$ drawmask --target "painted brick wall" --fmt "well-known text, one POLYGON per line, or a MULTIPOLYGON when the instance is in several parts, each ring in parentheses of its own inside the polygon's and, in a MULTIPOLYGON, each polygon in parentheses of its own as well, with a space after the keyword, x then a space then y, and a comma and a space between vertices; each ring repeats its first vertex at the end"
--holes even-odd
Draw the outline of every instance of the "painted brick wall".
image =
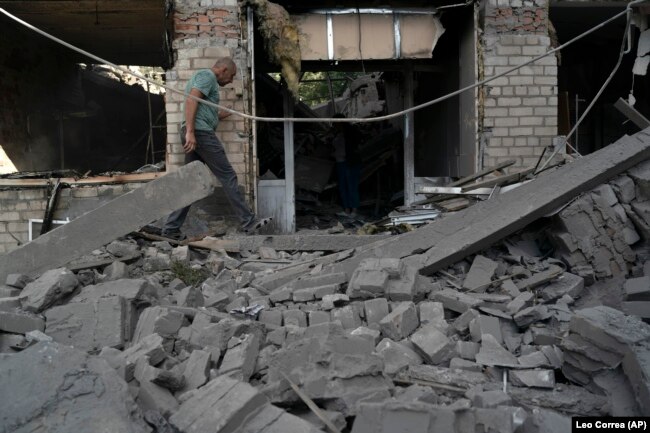
MULTIPOLYGON (((236 0, 176 0, 174 13, 175 36, 173 46, 176 61, 172 69, 167 72, 167 81, 169 85, 181 91, 185 90, 186 83, 193 73, 200 69, 211 67, 218 57, 231 56, 238 66, 238 72, 231 84, 222 88, 220 96, 222 105, 241 111, 248 112, 248 88, 249 82, 247 65, 248 61, 246 47, 242 45, 239 11, 236 0)), ((238 175, 240 185, 244 187, 246 193, 250 196, 254 174, 250 157, 251 153, 250 122, 234 115, 219 122, 217 133, 223 144, 230 161, 238 175)), ((184 164, 184 156, 179 133, 183 115, 182 111, 184 96, 168 92, 166 98, 167 124, 167 166, 170 171, 184 164)))
MULTIPOLYGON (((557 135, 557 61, 553 54, 489 83, 483 89, 483 105, 482 134, 485 145, 483 153, 483 165, 487 167, 513 158, 518 162, 510 170, 534 166, 545 147, 552 143, 552 138, 557 135)), ((546 0, 489 0, 485 10, 483 35, 481 41, 484 78, 489 78, 551 49, 548 31, 548 5, 546 0)))
MULTIPOLYGON (((29 219, 43 219, 47 203, 47 188, 38 188, 5 189, 0 191, 0 254, 8 252, 27 242, 28 238, 29 219)), ((86 213, 123 194, 138 188, 144 183, 130 183, 128 184, 89 186, 75 186, 61 190, 54 216, 56 220, 74 219, 86 213)))

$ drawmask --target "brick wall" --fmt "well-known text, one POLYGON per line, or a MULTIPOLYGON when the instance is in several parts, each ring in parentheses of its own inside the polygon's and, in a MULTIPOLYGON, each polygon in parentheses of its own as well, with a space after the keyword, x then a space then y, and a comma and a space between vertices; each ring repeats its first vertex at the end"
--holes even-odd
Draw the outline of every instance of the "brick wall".
MULTIPOLYGON (((241 32, 247 33, 245 29, 241 29, 239 10, 236 0, 176 0, 175 5, 174 21, 175 33, 173 48, 176 60, 172 69, 167 72, 167 84, 183 92, 187 82, 193 73, 200 69, 211 67, 217 58, 230 55, 238 66, 238 72, 231 84, 221 89, 221 104, 239 111, 249 112, 248 102, 250 99, 248 89, 249 83, 247 63, 248 59, 246 46, 242 46, 241 32)), ((254 177, 251 161, 250 123, 239 117, 234 115, 219 122, 217 133, 223 144, 230 161, 238 175, 239 182, 250 198, 254 177)), ((184 156, 179 134, 184 96, 168 92, 166 98, 167 124, 167 165, 169 170, 173 170, 183 164, 184 156)))
MULTIPOLYGON (((483 141, 486 145, 483 152, 483 166, 490 166, 512 158, 518 162, 510 170, 534 166, 545 147, 552 143, 552 138, 557 135, 557 66, 556 57, 552 55, 489 83, 482 89, 484 102, 482 124, 483 141)), ((551 49, 548 33, 548 5, 546 0, 489 0, 485 10, 483 36, 481 40, 484 78, 489 78, 551 49)))
MULTIPOLYGON (((0 189, 0 254, 8 252, 28 241, 28 231, 29 219, 42 219, 47 205, 47 188, 31 188, 0 189)), ((54 220, 74 219, 121 195, 139 187, 143 183, 131 183, 127 184, 90 186, 75 186, 61 190, 54 216, 54 220)))

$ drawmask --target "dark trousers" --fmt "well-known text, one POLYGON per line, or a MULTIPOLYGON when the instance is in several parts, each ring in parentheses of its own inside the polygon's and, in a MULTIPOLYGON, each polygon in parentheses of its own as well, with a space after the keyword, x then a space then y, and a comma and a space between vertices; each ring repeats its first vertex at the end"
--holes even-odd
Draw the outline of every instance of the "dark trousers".
POLYGON ((355 209, 359 208, 360 201, 359 196, 359 186, 361 171, 361 164, 350 164, 346 162, 337 162, 337 168, 339 191, 341 198, 343 209, 355 209))
MULTIPOLYGON (((195 150, 191 153, 185 155, 185 164, 198 160, 206 164, 219 181, 242 226, 249 224, 254 220, 255 216, 247 204, 238 186, 237 176, 235 172, 227 158, 224 148, 222 144, 214 132, 196 130, 195 135, 197 144, 195 150)), ((180 230, 189 212, 190 206, 172 212, 168 217, 163 229, 165 231, 173 231, 180 230)), ((181 138, 183 145, 185 142, 185 128, 181 128, 181 138)))

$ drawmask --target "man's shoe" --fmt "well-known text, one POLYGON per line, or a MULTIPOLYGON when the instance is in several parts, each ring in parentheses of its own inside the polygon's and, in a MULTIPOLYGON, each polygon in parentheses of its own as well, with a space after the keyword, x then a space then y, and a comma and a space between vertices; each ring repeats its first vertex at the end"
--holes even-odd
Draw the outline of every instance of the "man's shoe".
POLYGON ((179 230, 163 230, 161 234, 162 237, 165 237, 179 242, 184 240, 187 239, 187 236, 179 230))
POLYGON ((256 218, 251 222, 242 227, 243 232, 249 234, 255 232, 268 224, 272 221, 272 217, 267 217, 263 218, 256 218))

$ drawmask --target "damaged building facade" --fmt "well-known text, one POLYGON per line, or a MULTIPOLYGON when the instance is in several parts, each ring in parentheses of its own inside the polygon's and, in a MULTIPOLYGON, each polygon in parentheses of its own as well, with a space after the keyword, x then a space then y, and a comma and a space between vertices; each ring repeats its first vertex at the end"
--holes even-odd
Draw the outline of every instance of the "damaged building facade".
MULTIPOLYGON (((181 91, 194 70, 210 67, 216 57, 233 56, 239 70, 232 84, 222 89, 221 104, 252 115, 281 117, 314 115, 300 101, 296 102, 284 83, 291 82, 281 56, 296 57, 282 38, 299 42, 302 71, 339 71, 381 74, 378 98, 383 103, 373 115, 391 115, 495 75, 558 46, 623 9, 625 2, 594 3, 581 1, 514 0, 453 4, 443 2, 393 1, 388 4, 332 2, 262 1, 239 2, 232 0, 187 1, 127 3, 100 1, 74 13, 55 1, 38 7, 27 2, 0 2, 4 9, 89 51, 120 64, 155 66, 165 69, 165 85, 181 91), (55 19, 63 23, 81 15, 85 21, 76 31, 57 30, 55 19), (278 14, 287 20, 281 29, 267 29, 266 14, 278 14), (283 72, 282 82, 270 80, 268 74, 283 72), (87 38, 97 28, 100 34, 87 38), (279 48, 271 39, 280 38, 279 48)), ((615 62, 624 22, 622 18, 571 47, 458 96, 393 119, 371 131, 370 146, 386 146, 386 150, 366 165, 375 171, 376 180, 368 174, 367 181, 392 194, 401 193, 400 205, 418 201, 418 186, 444 179, 461 177, 514 159, 510 173, 532 168, 556 137, 567 134, 608 73, 595 65, 615 62)), ((130 89, 133 100, 104 84, 101 90, 116 99, 114 108, 104 106, 102 93, 82 83, 101 80, 102 75, 93 68, 80 69, 77 64, 87 60, 3 17, 3 43, 0 52, 1 92, 5 100, 1 107, 0 144, 19 171, 75 169, 79 175, 132 170, 164 160, 168 173, 183 165, 184 157, 179 135, 183 95, 169 92, 152 99, 142 87, 130 89), (55 69, 56 74, 40 75, 41 68, 55 69), (138 106, 139 117, 128 112, 138 106), (45 102, 59 100, 57 108, 45 102)), ((296 187, 318 173, 308 163, 323 156, 322 148, 309 155, 301 136, 330 127, 322 123, 268 123, 232 116, 220 122, 218 132, 247 197, 262 212, 274 212, 276 233, 296 230, 296 187), (273 157, 277 158, 272 180, 260 179, 273 157)), ((0 253, 27 242, 32 219, 44 218, 55 181, 48 179, 4 179, 0 179, 0 253)), ((640 74, 631 87, 631 55, 622 64, 627 78, 615 80, 572 142, 583 153, 594 151, 635 128, 612 106, 617 97, 635 93, 639 112, 648 114, 648 79, 640 74)), ((54 220, 65 221, 165 173, 135 173, 126 178, 73 179, 65 174, 59 202, 49 211, 54 220)), ((203 220, 230 210, 217 191, 209 204, 197 207, 203 220)))

